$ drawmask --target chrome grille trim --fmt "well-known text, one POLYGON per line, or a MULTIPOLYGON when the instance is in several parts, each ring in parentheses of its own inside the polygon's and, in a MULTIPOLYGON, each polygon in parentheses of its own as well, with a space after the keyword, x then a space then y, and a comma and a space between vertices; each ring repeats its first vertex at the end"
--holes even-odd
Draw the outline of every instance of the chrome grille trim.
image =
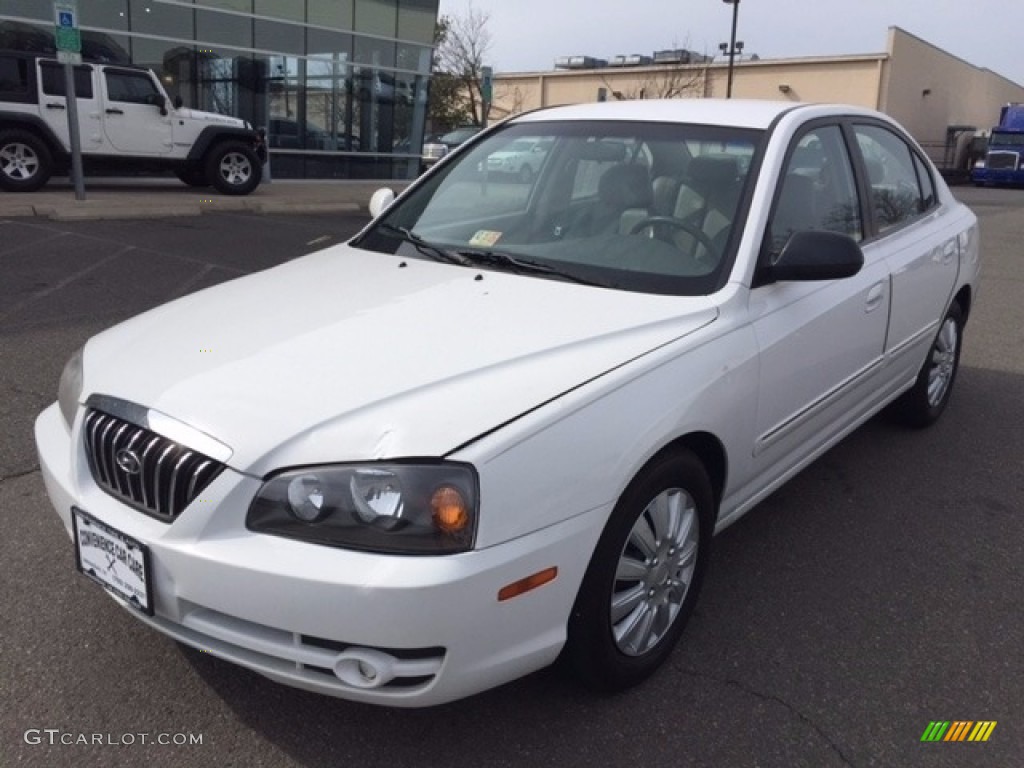
POLYGON ((83 443, 93 479, 102 490, 132 507, 165 522, 172 522, 223 471, 225 465, 139 425, 96 409, 89 409, 83 421, 83 443), (132 452, 130 459, 138 464, 138 471, 127 471, 118 464, 118 454, 125 449, 132 452))
POLYGON ((986 159, 986 167, 995 170, 1017 170, 1019 161, 1019 155, 1017 152, 1005 151, 990 151, 986 159))

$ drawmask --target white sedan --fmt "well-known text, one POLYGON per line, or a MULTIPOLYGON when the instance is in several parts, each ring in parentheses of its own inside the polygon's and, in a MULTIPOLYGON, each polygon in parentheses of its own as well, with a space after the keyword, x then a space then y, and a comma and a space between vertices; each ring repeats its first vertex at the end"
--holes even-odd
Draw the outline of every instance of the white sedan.
POLYGON ((374 222, 350 242, 177 300, 95 336, 67 363, 57 401, 36 420, 36 437, 46 489, 72 540, 79 569, 136 617, 167 636, 290 685, 352 700, 399 706, 429 706, 482 691, 562 660, 592 687, 615 691, 640 682, 668 658, 694 608, 716 534, 885 406, 912 426, 933 423, 948 405, 979 274, 979 238, 975 216, 954 198, 920 148, 886 116, 854 107, 706 100, 594 104, 537 111, 492 127, 450 155, 397 200, 386 189, 373 197, 374 222), (547 142, 543 160, 529 184, 489 185, 480 164, 525 136, 547 142))

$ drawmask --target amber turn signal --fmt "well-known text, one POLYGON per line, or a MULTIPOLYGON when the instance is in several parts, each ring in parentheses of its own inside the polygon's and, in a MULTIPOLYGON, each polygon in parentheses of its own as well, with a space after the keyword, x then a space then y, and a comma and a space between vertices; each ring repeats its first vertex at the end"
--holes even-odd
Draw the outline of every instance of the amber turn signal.
POLYGON ((449 485, 443 485, 436 489, 431 498, 431 507, 432 519, 436 527, 444 533, 453 534, 463 531, 468 527, 470 520, 470 515, 465 499, 458 489, 449 485))
POLYGON ((550 567, 506 586, 500 589, 498 593, 498 598, 499 602, 511 599, 534 589, 552 581, 556 578, 558 570, 557 567, 550 567))

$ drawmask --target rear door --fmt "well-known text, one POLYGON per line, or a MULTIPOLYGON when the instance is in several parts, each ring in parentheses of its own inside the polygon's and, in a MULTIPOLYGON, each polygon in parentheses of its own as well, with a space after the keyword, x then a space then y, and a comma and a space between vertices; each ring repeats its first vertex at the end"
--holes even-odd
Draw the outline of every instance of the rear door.
MULTIPOLYGON (((92 65, 84 64, 74 67, 74 78, 81 148, 84 154, 103 154, 109 149, 103 132, 101 114, 101 103, 98 97, 95 79, 95 69, 92 65)), ((69 130, 66 91, 66 77, 64 65, 52 60, 38 60, 37 65, 41 117, 66 149, 70 150, 69 130)))
POLYGON ((861 156, 878 236, 877 247, 883 251, 892 275, 892 310, 885 348, 892 376, 905 383, 916 375, 933 340, 957 279, 960 225, 939 203, 930 168, 906 139, 890 126, 880 123, 857 122, 852 127, 861 156))
POLYGON ((173 148, 171 118, 169 114, 161 114, 161 109, 166 112, 165 98, 148 72, 110 67, 104 67, 102 76, 105 102, 104 115, 105 132, 108 141, 117 152, 137 156, 159 156, 169 154, 173 148))

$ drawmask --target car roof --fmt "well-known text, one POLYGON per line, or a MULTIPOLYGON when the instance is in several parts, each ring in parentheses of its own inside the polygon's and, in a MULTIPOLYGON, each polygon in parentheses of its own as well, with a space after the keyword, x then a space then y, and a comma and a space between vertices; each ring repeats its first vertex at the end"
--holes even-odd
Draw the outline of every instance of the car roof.
POLYGON ((512 122, 518 123, 563 120, 610 120, 689 123, 730 126, 758 129, 767 129, 781 114, 804 105, 788 101, 777 101, 730 99, 666 99, 662 100, 635 100, 593 103, 554 107, 537 110, 514 118, 512 122))

